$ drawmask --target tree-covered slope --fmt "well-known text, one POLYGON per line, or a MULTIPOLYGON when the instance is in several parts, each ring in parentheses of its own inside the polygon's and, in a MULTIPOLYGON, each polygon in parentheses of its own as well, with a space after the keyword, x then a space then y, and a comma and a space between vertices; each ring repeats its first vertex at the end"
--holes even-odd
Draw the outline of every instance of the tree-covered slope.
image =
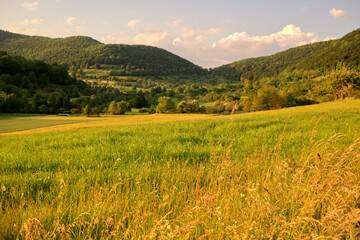
POLYGON ((246 59, 216 68, 212 71, 216 75, 221 76, 235 81, 247 79, 253 81, 259 80, 265 77, 276 77, 286 70, 288 72, 295 70, 315 70, 328 71, 333 69, 340 64, 344 64, 352 68, 358 68, 360 59, 360 29, 358 29, 337 40, 319 42, 293 48, 273 55, 262 57, 246 59))
POLYGON ((140 45, 110 44, 103 44, 89 37, 79 36, 63 38, 58 38, 54 39, 45 37, 20 35, 0 30, 0 49, 7 51, 10 55, 20 55, 32 59, 42 60, 49 63, 54 63, 72 65, 79 67, 88 67, 98 64, 105 65, 109 65, 109 67, 117 69, 126 68, 134 70, 138 69, 144 74, 163 74, 186 73, 198 73, 203 71, 201 68, 186 60, 163 49, 155 47, 140 45))
POLYGON ((70 100, 68 96, 65 92, 79 97, 79 92, 91 91, 91 88, 81 81, 77 81, 69 76, 67 70, 61 67, 49 64, 39 60, 29 60, 19 56, 9 56, 5 51, 0 51, 0 113, 11 112, 55 113, 57 109, 62 109, 70 104, 70 100), (47 92, 52 93, 47 96, 38 94, 40 92, 47 92), (48 96, 49 101, 45 100, 48 96), (58 94, 54 95, 55 91, 58 94))
POLYGON ((298 63, 296 66, 297 69, 301 69, 308 70, 322 68, 328 69, 332 69, 336 67, 338 63, 342 63, 351 68, 357 69, 359 67, 360 59, 360 29, 358 29, 349 33, 342 38, 334 41, 327 47, 307 57, 298 63))

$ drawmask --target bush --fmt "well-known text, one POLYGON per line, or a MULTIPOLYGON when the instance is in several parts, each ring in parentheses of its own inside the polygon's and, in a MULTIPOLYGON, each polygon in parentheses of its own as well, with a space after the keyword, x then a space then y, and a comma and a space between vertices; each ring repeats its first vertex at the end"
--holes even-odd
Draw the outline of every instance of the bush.
POLYGON ((236 110, 238 109, 237 104, 236 102, 227 102, 225 106, 225 111, 229 113, 231 113, 236 110))
POLYGON ((72 108, 70 111, 70 113, 74 114, 78 114, 81 113, 80 109, 76 108, 72 108))
POLYGON ((160 97, 158 100, 159 103, 156 110, 159 113, 174 113, 175 111, 175 106, 173 102, 172 103, 171 98, 167 97, 160 97))
POLYGON ((101 110, 98 106, 90 107, 89 105, 85 105, 87 106, 83 109, 83 114, 88 117, 95 116, 100 116, 101 110))
POLYGON ((177 109, 180 113, 198 113, 202 111, 202 110, 199 105, 197 101, 195 100, 191 100, 189 101, 183 101, 178 104, 177 109))
POLYGON ((86 105, 84 109, 83 110, 83 114, 88 117, 91 116, 91 109, 89 105, 86 105))
POLYGON ((151 114, 155 114, 156 112, 155 107, 153 106, 151 106, 148 111, 150 115, 151 114))
POLYGON ((45 105, 41 105, 39 108, 39 112, 42 113, 47 113, 48 111, 48 107, 45 105))
POLYGON ((110 104, 108 109, 108 113, 112 114, 113 115, 124 115, 126 111, 129 111, 130 109, 129 104, 123 100, 119 102, 115 102, 115 100, 113 100, 110 104))
POLYGON ((177 110, 181 113, 186 113, 186 103, 187 105, 186 101, 181 101, 177 106, 177 110))
POLYGON ((56 108, 52 107, 49 107, 48 112, 52 114, 55 114, 56 112, 56 108))
POLYGON ((148 112, 148 109, 146 108, 140 108, 139 111, 140 113, 144 113, 148 112))
POLYGON ((94 116, 100 116, 101 110, 98 106, 96 106, 91 109, 91 114, 94 116))
POLYGON ((225 111, 225 107, 223 103, 219 101, 215 102, 212 106, 207 107, 207 113, 221 113, 225 111))
POLYGON ((64 108, 58 108, 56 112, 59 113, 63 113, 67 110, 64 108))

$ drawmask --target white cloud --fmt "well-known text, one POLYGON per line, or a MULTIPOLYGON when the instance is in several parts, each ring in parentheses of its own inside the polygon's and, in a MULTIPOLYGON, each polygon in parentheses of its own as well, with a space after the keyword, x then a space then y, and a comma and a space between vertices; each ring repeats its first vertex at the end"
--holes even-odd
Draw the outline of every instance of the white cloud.
POLYGON ((21 6, 24 8, 25 8, 32 11, 36 11, 39 6, 39 2, 30 2, 24 1, 26 2, 23 2, 21 6))
POLYGON ((160 46, 170 40, 169 38, 170 34, 166 31, 154 31, 156 32, 151 32, 141 33, 137 34, 133 39, 133 41, 137 44, 142 44, 156 46, 160 46))
POLYGON ((235 32, 227 36, 219 38, 219 39, 213 42, 209 42, 208 36, 219 34, 221 29, 196 30, 189 28, 183 28, 181 33, 172 38, 170 50, 204 67, 214 67, 219 65, 246 58, 262 56, 271 54, 294 47, 312 42, 318 41, 318 37, 313 33, 309 33, 303 32, 301 28, 292 24, 288 24, 281 31, 268 35, 251 36, 245 32, 235 32))
POLYGON ((239 47, 242 48, 243 46, 247 48, 251 51, 255 53, 260 51, 270 45, 280 47, 282 48, 287 47, 292 47, 307 43, 316 41, 318 40, 314 33, 304 33, 301 28, 292 24, 289 24, 280 31, 276 33, 268 35, 262 36, 250 36, 245 32, 236 32, 226 37, 221 39, 215 43, 215 46, 220 47, 224 49, 235 49, 239 47))
POLYGON ((73 25, 75 23, 76 19, 75 17, 70 17, 66 18, 66 23, 69 25, 73 25))
MULTIPOLYGON (((188 41, 193 43, 194 41, 197 42, 202 42, 209 38, 208 37, 219 34, 222 30, 219 28, 213 28, 205 30, 197 30, 186 27, 184 27, 181 32, 179 37, 181 37, 175 42, 179 42, 179 40, 183 42, 187 42, 188 41)), ((174 40, 173 43, 174 44, 174 40)))
POLYGON ((334 8, 330 10, 329 13, 335 18, 342 18, 347 16, 347 12, 343 10, 339 9, 336 9, 334 8))
POLYGON ((127 26, 128 28, 132 30, 136 29, 137 25, 142 22, 140 21, 142 20, 135 19, 133 20, 128 21, 127 26))
POLYGON ((176 38, 172 41, 172 44, 175 46, 181 44, 182 40, 178 37, 176 38))
POLYGON ((42 24, 44 22, 43 19, 25 19, 18 24, 25 26, 32 24, 42 24))

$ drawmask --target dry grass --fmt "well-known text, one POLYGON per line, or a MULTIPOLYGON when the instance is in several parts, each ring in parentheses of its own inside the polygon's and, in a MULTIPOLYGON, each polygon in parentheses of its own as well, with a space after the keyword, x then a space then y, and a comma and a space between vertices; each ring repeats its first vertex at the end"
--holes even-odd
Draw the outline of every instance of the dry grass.
POLYGON ((54 201, 60 201, 43 207, 51 209, 52 214, 41 213, 40 215, 30 217, 20 226, 19 237, 26 239, 65 239, 94 237, 98 238, 139 239, 187 239, 191 238, 206 239, 359 239, 360 210, 359 206, 360 188, 359 166, 360 156, 358 139, 346 151, 327 153, 320 158, 317 149, 326 142, 315 142, 313 146, 304 147, 304 155, 296 161, 268 153, 249 158, 240 163, 228 158, 232 145, 221 155, 212 155, 208 165, 191 166, 180 163, 172 167, 163 166, 153 179, 146 177, 138 176, 134 179, 130 178, 104 186, 96 184, 88 187, 85 194, 79 194, 69 206, 63 206, 60 202, 66 202, 69 186, 65 181, 60 182, 58 195, 54 201), (73 217, 64 215, 74 207, 73 217), (78 212, 79 203, 83 206, 82 212, 78 212))
POLYGON ((0 177, 0 238, 9 239, 360 239, 360 136, 356 131, 359 121, 360 101, 335 103, 285 110, 192 120, 197 115, 154 115, 151 120, 137 116, 125 117, 134 120, 130 125, 119 125, 119 118, 110 118, 88 124, 109 124, 99 127, 46 133, 6 136, 0 137, 0 171, 4 173, 0 177), (180 117, 189 121, 169 122, 173 117, 180 117))

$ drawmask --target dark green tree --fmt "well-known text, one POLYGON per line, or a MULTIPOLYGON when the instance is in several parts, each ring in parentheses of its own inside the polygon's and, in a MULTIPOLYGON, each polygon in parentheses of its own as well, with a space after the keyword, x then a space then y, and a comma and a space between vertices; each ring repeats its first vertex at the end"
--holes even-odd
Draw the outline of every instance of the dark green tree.
POLYGON ((49 82, 49 78, 47 74, 46 73, 42 73, 42 75, 41 73, 38 79, 38 85, 42 87, 46 86, 49 82))
POLYGON ((133 100, 133 105, 135 108, 139 108, 148 107, 148 102, 146 100, 145 95, 141 90, 139 91, 138 91, 137 95, 133 100))

